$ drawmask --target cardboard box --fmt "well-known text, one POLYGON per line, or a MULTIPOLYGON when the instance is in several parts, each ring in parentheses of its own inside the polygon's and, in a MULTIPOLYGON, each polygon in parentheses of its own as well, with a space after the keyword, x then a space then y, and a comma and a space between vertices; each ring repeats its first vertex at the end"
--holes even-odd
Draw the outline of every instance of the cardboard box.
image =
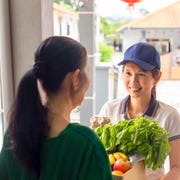
POLYGON ((114 180, 145 180, 145 167, 144 160, 140 160, 142 161, 139 161, 135 164, 134 164, 132 168, 126 172, 123 176, 113 175, 114 180))

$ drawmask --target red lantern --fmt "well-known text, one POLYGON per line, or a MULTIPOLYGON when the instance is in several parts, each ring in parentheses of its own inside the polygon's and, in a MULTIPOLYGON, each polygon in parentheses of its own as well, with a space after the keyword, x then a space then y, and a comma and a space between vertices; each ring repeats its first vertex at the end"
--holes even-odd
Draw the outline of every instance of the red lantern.
POLYGON ((134 3, 137 3, 143 1, 141 0, 120 0, 127 3, 128 3, 128 7, 134 7, 134 3))

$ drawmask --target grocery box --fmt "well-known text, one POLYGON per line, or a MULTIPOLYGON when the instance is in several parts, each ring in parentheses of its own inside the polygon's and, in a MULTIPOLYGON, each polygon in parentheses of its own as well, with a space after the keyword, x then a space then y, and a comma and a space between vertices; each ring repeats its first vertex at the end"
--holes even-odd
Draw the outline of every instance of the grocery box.
POLYGON ((113 175, 113 179, 116 180, 145 180, 145 167, 144 160, 140 160, 142 161, 139 161, 135 164, 134 164, 132 168, 126 172, 123 176, 113 175))
POLYGON ((156 120, 148 119, 145 117, 138 117, 134 119, 120 121, 117 123, 112 123, 108 117, 96 117, 91 118, 90 123, 91 121, 91 127, 95 132, 99 138, 102 142, 108 154, 109 160, 112 170, 112 174, 115 180, 145 180, 145 167, 154 170, 161 167, 166 159, 170 152, 171 148, 168 138, 169 137, 168 133, 165 129, 160 126, 156 120), (119 153, 124 153, 124 155, 128 157, 128 160, 124 159, 119 153), (119 159, 127 161, 127 168, 119 159), (154 153, 155 151, 159 151, 159 153, 154 153), (129 167, 129 162, 132 164, 129 167), (153 158, 151 157, 153 153, 153 158), (119 155, 115 154, 118 153, 119 155))

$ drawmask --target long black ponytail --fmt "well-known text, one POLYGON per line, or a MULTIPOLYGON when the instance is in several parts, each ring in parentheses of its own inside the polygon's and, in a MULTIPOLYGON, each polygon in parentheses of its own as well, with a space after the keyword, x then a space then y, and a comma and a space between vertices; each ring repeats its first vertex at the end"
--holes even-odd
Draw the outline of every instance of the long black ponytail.
POLYGON ((67 73, 74 71, 74 70, 83 68, 85 66, 87 59, 87 53, 85 48, 78 42, 70 38, 61 36, 53 36, 48 38, 41 43, 37 49, 35 53, 35 63, 31 70, 26 73, 21 80, 19 85, 16 98, 14 104, 10 113, 9 134, 9 138, 10 146, 16 157, 28 171, 33 172, 36 176, 40 176, 41 162, 41 152, 43 140, 48 136, 49 128, 48 119, 48 110, 46 106, 42 105, 41 99, 38 90, 37 81, 40 81, 45 91, 47 96, 58 93, 61 85, 67 73))
POLYGON ((21 80, 19 86, 16 99, 14 104, 12 108, 10 119, 9 130, 11 140, 10 142, 11 147, 15 154, 17 159, 20 160, 23 165, 31 172, 38 176, 40 171, 40 153, 42 144, 42 140, 47 136, 48 127, 47 120, 47 110, 41 103, 37 87, 37 79, 33 69, 28 71, 21 80))

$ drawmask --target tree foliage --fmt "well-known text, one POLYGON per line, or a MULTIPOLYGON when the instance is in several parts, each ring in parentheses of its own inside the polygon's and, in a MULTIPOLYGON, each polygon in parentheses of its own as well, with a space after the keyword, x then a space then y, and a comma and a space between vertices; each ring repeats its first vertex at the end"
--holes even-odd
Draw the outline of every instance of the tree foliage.
POLYGON ((100 43, 100 49, 99 50, 101 54, 101 62, 110 62, 112 59, 113 53, 114 55, 114 50, 112 46, 109 46, 105 43, 100 43))
POLYGON ((52 1, 58 4, 64 4, 68 6, 77 11, 79 7, 79 0, 54 0, 52 1))
POLYGON ((130 20, 128 19, 121 19, 123 20, 117 19, 113 19, 102 17, 101 16, 100 23, 101 31, 105 36, 111 34, 115 34, 117 29, 117 28, 121 27, 121 26, 126 24, 130 22, 130 20))

